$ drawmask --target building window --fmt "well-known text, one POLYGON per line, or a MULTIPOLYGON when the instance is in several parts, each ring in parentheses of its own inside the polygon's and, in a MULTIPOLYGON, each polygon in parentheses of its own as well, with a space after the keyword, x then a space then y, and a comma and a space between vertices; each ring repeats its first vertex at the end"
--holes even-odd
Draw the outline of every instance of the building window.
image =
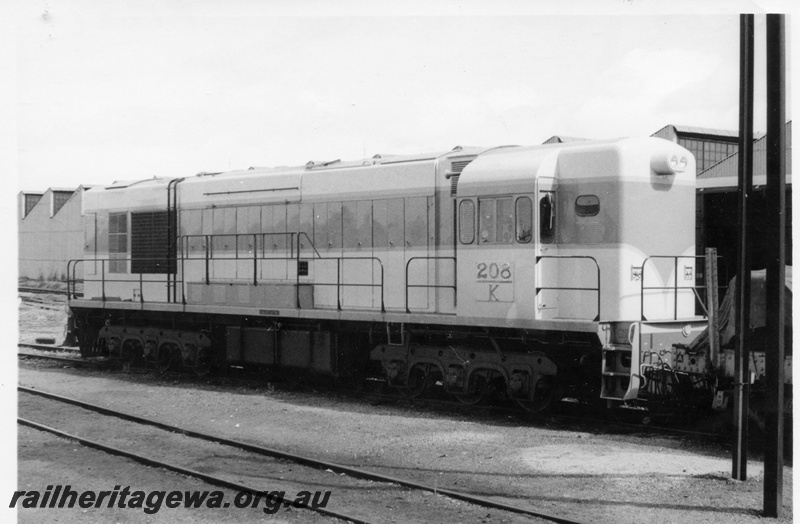
POLYGON ((24 198, 25 208, 24 212, 24 216, 28 215, 40 200, 42 196, 41 194, 26 194, 24 198))
POLYGON ((516 219, 516 239, 518 243, 529 243, 532 237, 532 220, 533 218, 532 203, 529 197, 521 197, 516 200, 516 211, 515 215, 516 219))
POLYGON ((53 216, 55 216, 70 198, 72 194, 71 192, 53 192, 53 216))
POLYGON ((127 213, 109 213, 108 235, 109 241, 109 273, 127 273, 127 254, 128 250, 127 243, 128 238, 127 213))
POLYGON ((474 202, 470 200, 464 200, 460 203, 459 210, 459 237, 462 244, 470 244, 474 241, 475 225, 475 209, 474 202))

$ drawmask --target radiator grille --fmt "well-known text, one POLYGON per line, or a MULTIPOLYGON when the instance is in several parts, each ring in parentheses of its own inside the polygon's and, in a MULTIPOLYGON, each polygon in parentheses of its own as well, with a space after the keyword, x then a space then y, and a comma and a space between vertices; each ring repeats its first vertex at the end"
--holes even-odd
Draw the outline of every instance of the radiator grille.
POLYGON ((147 212, 131 213, 131 273, 141 273, 158 274, 175 273, 176 269, 175 257, 169 254, 168 212, 164 211, 158 212, 147 212))
POLYGON ((450 179, 451 183, 451 196, 456 196, 457 192, 458 178, 459 180, 460 175, 451 175, 450 179))
POLYGON ((456 174, 460 174, 463 170, 472 160, 462 160, 460 161, 456 161, 452 162, 451 167, 451 172, 456 174))
POLYGON ((463 170, 472 160, 464 160, 456 161, 452 162, 450 171, 451 191, 451 196, 456 196, 457 192, 457 187, 460 174, 463 170))

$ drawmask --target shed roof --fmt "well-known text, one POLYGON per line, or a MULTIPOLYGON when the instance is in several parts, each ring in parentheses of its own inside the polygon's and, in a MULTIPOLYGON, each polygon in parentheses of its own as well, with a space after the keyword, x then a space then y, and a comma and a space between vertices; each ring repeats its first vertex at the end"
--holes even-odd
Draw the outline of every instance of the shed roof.
MULTIPOLYGON (((715 164, 698 175, 698 188, 721 188, 736 187, 738 183, 738 166, 739 156, 737 152, 715 164)), ((753 148, 753 169, 754 185, 763 185, 766 175, 766 134, 754 141, 753 148)), ((787 184, 791 184, 791 161, 792 143, 791 136, 792 122, 788 121, 785 126, 786 148, 786 159, 785 166, 787 179, 787 184)))

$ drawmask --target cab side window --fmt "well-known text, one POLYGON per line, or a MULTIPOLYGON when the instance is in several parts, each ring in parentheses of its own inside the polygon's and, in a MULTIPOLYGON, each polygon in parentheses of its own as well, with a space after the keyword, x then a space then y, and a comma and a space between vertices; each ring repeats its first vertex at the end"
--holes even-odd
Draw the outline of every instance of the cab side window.
POLYGON ((553 242, 555 234, 555 219, 556 213, 554 195, 550 192, 546 192, 540 197, 539 204, 539 217, 540 221, 539 228, 540 240, 544 243, 549 243, 553 242))
POLYGON ((470 244, 474 241, 475 231, 475 206, 473 201, 469 200, 463 200, 459 206, 459 239, 462 244, 470 244))
POLYGON ((516 215, 516 241, 519 243, 527 243, 531 241, 532 237, 532 226, 533 212, 531 199, 526 197, 517 198, 515 205, 516 209, 515 217, 516 215))
POLYGON ((479 241, 481 244, 488 243, 502 243, 509 244, 513 242, 514 236, 514 217, 512 199, 510 198, 499 198, 479 199, 479 241))
POLYGON ((495 199, 479 199, 478 203, 479 207, 479 243, 494 243, 495 239, 495 199))
POLYGON ((512 244, 514 239, 514 215, 513 202, 511 198, 500 198, 496 200, 497 222, 497 243, 512 244))

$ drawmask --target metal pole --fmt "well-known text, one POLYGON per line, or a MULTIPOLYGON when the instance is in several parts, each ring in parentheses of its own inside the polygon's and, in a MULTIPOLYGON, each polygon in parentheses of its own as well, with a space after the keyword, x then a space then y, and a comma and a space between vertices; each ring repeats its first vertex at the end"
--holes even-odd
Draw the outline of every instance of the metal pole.
POLYGON ((747 230, 748 226, 748 197, 752 190, 753 122, 753 77, 754 19, 753 14, 741 14, 740 19, 740 80, 738 192, 738 223, 736 309, 736 332, 734 418, 736 427, 732 458, 733 458, 732 477, 738 480, 747 480, 748 416, 748 402, 750 375, 749 366, 750 297, 750 261, 747 230))
POLYGON ((785 254, 785 51, 785 17, 781 14, 767 14, 767 142, 766 146, 767 160, 766 211, 767 225, 765 233, 767 250, 766 299, 766 363, 765 426, 764 493, 764 516, 780 518, 783 499, 784 378, 785 254))
POLYGON ((716 248, 705 248, 705 264, 706 298, 708 319, 709 341, 709 359, 715 367, 719 367, 720 342, 719 341, 719 302, 717 252, 716 248))

